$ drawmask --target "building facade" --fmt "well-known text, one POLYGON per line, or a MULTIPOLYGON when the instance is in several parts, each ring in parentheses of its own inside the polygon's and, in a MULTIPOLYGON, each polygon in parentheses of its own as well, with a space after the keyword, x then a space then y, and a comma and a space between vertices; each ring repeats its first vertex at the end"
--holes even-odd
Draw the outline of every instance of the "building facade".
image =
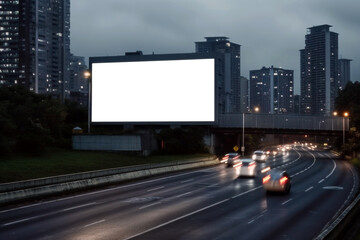
POLYGON ((250 70, 250 111, 257 107, 259 108, 261 113, 277 114, 286 113, 294 113, 294 81, 293 70, 287 70, 280 68, 275 68, 272 66, 268 68, 263 67, 263 68, 259 70, 250 70))
POLYGON ((0 1, 0 65, 1 69, 0 76, 0 85, 15 85, 19 84, 23 85, 30 90, 36 93, 43 93, 52 95, 57 98, 63 99, 68 98, 70 93, 69 78, 70 36, 70 0, 9 0, 5 1, 0 1))
POLYGON ((347 83, 351 81, 350 62, 353 60, 349 59, 339 59, 339 63, 338 64, 339 68, 338 75, 338 90, 343 90, 347 84, 347 83))
POLYGON ((73 102, 77 102, 79 105, 83 106, 87 106, 88 104, 89 81, 85 76, 85 72, 89 70, 85 62, 85 58, 80 56, 75 56, 71 53, 70 60, 69 72, 70 94, 70 98, 73 102))
POLYGON ((240 45, 229 41, 229 38, 225 37, 205 37, 206 41, 200 42, 195 42, 195 49, 196 53, 221 54, 223 59, 216 64, 219 64, 218 69, 224 73, 224 81, 223 85, 224 87, 222 95, 225 99, 224 100, 223 112, 228 113, 240 113, 246 111, 243 106, 241 93, 240 64, 241 53, 240 50, 240 45))
POLYGON ((338 74, 338 33, 332 32, 330 30, 331 25, 321 25, 308 28, 308 32, 305 38, 305 48, 300 51, 300 69, 301 91, 301 114, 322 115, 330 115, 334 108, 334 102, 337 90, 336 85, 338 74))

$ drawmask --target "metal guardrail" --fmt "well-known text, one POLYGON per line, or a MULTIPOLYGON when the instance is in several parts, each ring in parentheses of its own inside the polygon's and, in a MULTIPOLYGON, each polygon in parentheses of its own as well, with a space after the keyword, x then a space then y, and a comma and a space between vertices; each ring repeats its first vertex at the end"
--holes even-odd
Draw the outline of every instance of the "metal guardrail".
POLYGON ((223 128, 242 128, 243 124, 243 115, 245 120, 244 122, 245 128, 252 128, 275 129, 287 129, 310 130, 339 131, 349 130, 349 119, 341 117, 313 116, 294 115, 276 114, 220 114, 218 120, 218 127, 223 128))

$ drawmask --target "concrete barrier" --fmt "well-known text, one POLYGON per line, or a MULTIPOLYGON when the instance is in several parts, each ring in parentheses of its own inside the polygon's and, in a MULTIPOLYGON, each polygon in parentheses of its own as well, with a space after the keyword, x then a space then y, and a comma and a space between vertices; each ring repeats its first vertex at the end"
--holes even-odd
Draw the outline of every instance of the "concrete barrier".
POLYGON ((37 179, 29 181, 18 182, 0 185, 1 192, 0 195, 0 203, 1 205, 33 198, 47 196, 71 191, 78 190, 120 182, 128 180, 152 176, 160 174, 194 168, 207 167, 219 164, 219 162, 216 158, 201 159, 186 161, 179 161, 167 163, 140 165, 131 167, 103 170, 77 174, 65 175, 51 178, 37 179))
POLYGON ((326 228, 314 239, 317 240, 333 240, 340 239, 345 235, 347 228, 348 230, 348 226, 352 224, 354 220, 356 220, 359 215, 360 211, 360 194, 358 194, 358 195, 355 199, 337 218, 326 228))

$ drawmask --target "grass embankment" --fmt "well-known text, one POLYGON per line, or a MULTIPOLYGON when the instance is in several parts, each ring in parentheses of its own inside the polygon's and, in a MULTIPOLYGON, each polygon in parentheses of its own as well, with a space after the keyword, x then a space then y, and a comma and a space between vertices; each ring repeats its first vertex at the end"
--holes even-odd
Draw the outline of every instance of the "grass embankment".
POLYGON ((164 156, 152 156, 146 157, 129 155, 113 152, 93 152, 83 151, 61 150, 53 150, 52 152, 39 157, 19 156, 21 155, 0 158, 0 183, 19 181, 38 178, 75 173, 97 170, 135 165, 151 163, 156 163, 211 156, 208 154, 184 155, 164 156))

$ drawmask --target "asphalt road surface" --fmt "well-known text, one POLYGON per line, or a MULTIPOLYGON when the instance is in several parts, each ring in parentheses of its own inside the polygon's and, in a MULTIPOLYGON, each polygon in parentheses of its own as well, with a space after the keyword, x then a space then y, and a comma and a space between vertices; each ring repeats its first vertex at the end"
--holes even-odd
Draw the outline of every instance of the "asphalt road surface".
POLYGON ((339 160, 329 152, 297 146, 283 154, 268 158, 265 163, 258 163, 257 168, 259 175, 255 178, 238 178, 237 168, 227 168, 223 165, 178 173, 174 173, 74 195, 9 208, 3 207, 0 211, 0 239, 69 239, 73 240, 110 239, 184 239, 188 240, 197 239, 313 239, 347 206, 358 190, 358 177, 356 172, 347 162, 339 160), (266 194, 262 186, 262 175, 260 171, 265 167, 286 169, 292 178, 292 187, 289 195, 277 194, 266 194))

